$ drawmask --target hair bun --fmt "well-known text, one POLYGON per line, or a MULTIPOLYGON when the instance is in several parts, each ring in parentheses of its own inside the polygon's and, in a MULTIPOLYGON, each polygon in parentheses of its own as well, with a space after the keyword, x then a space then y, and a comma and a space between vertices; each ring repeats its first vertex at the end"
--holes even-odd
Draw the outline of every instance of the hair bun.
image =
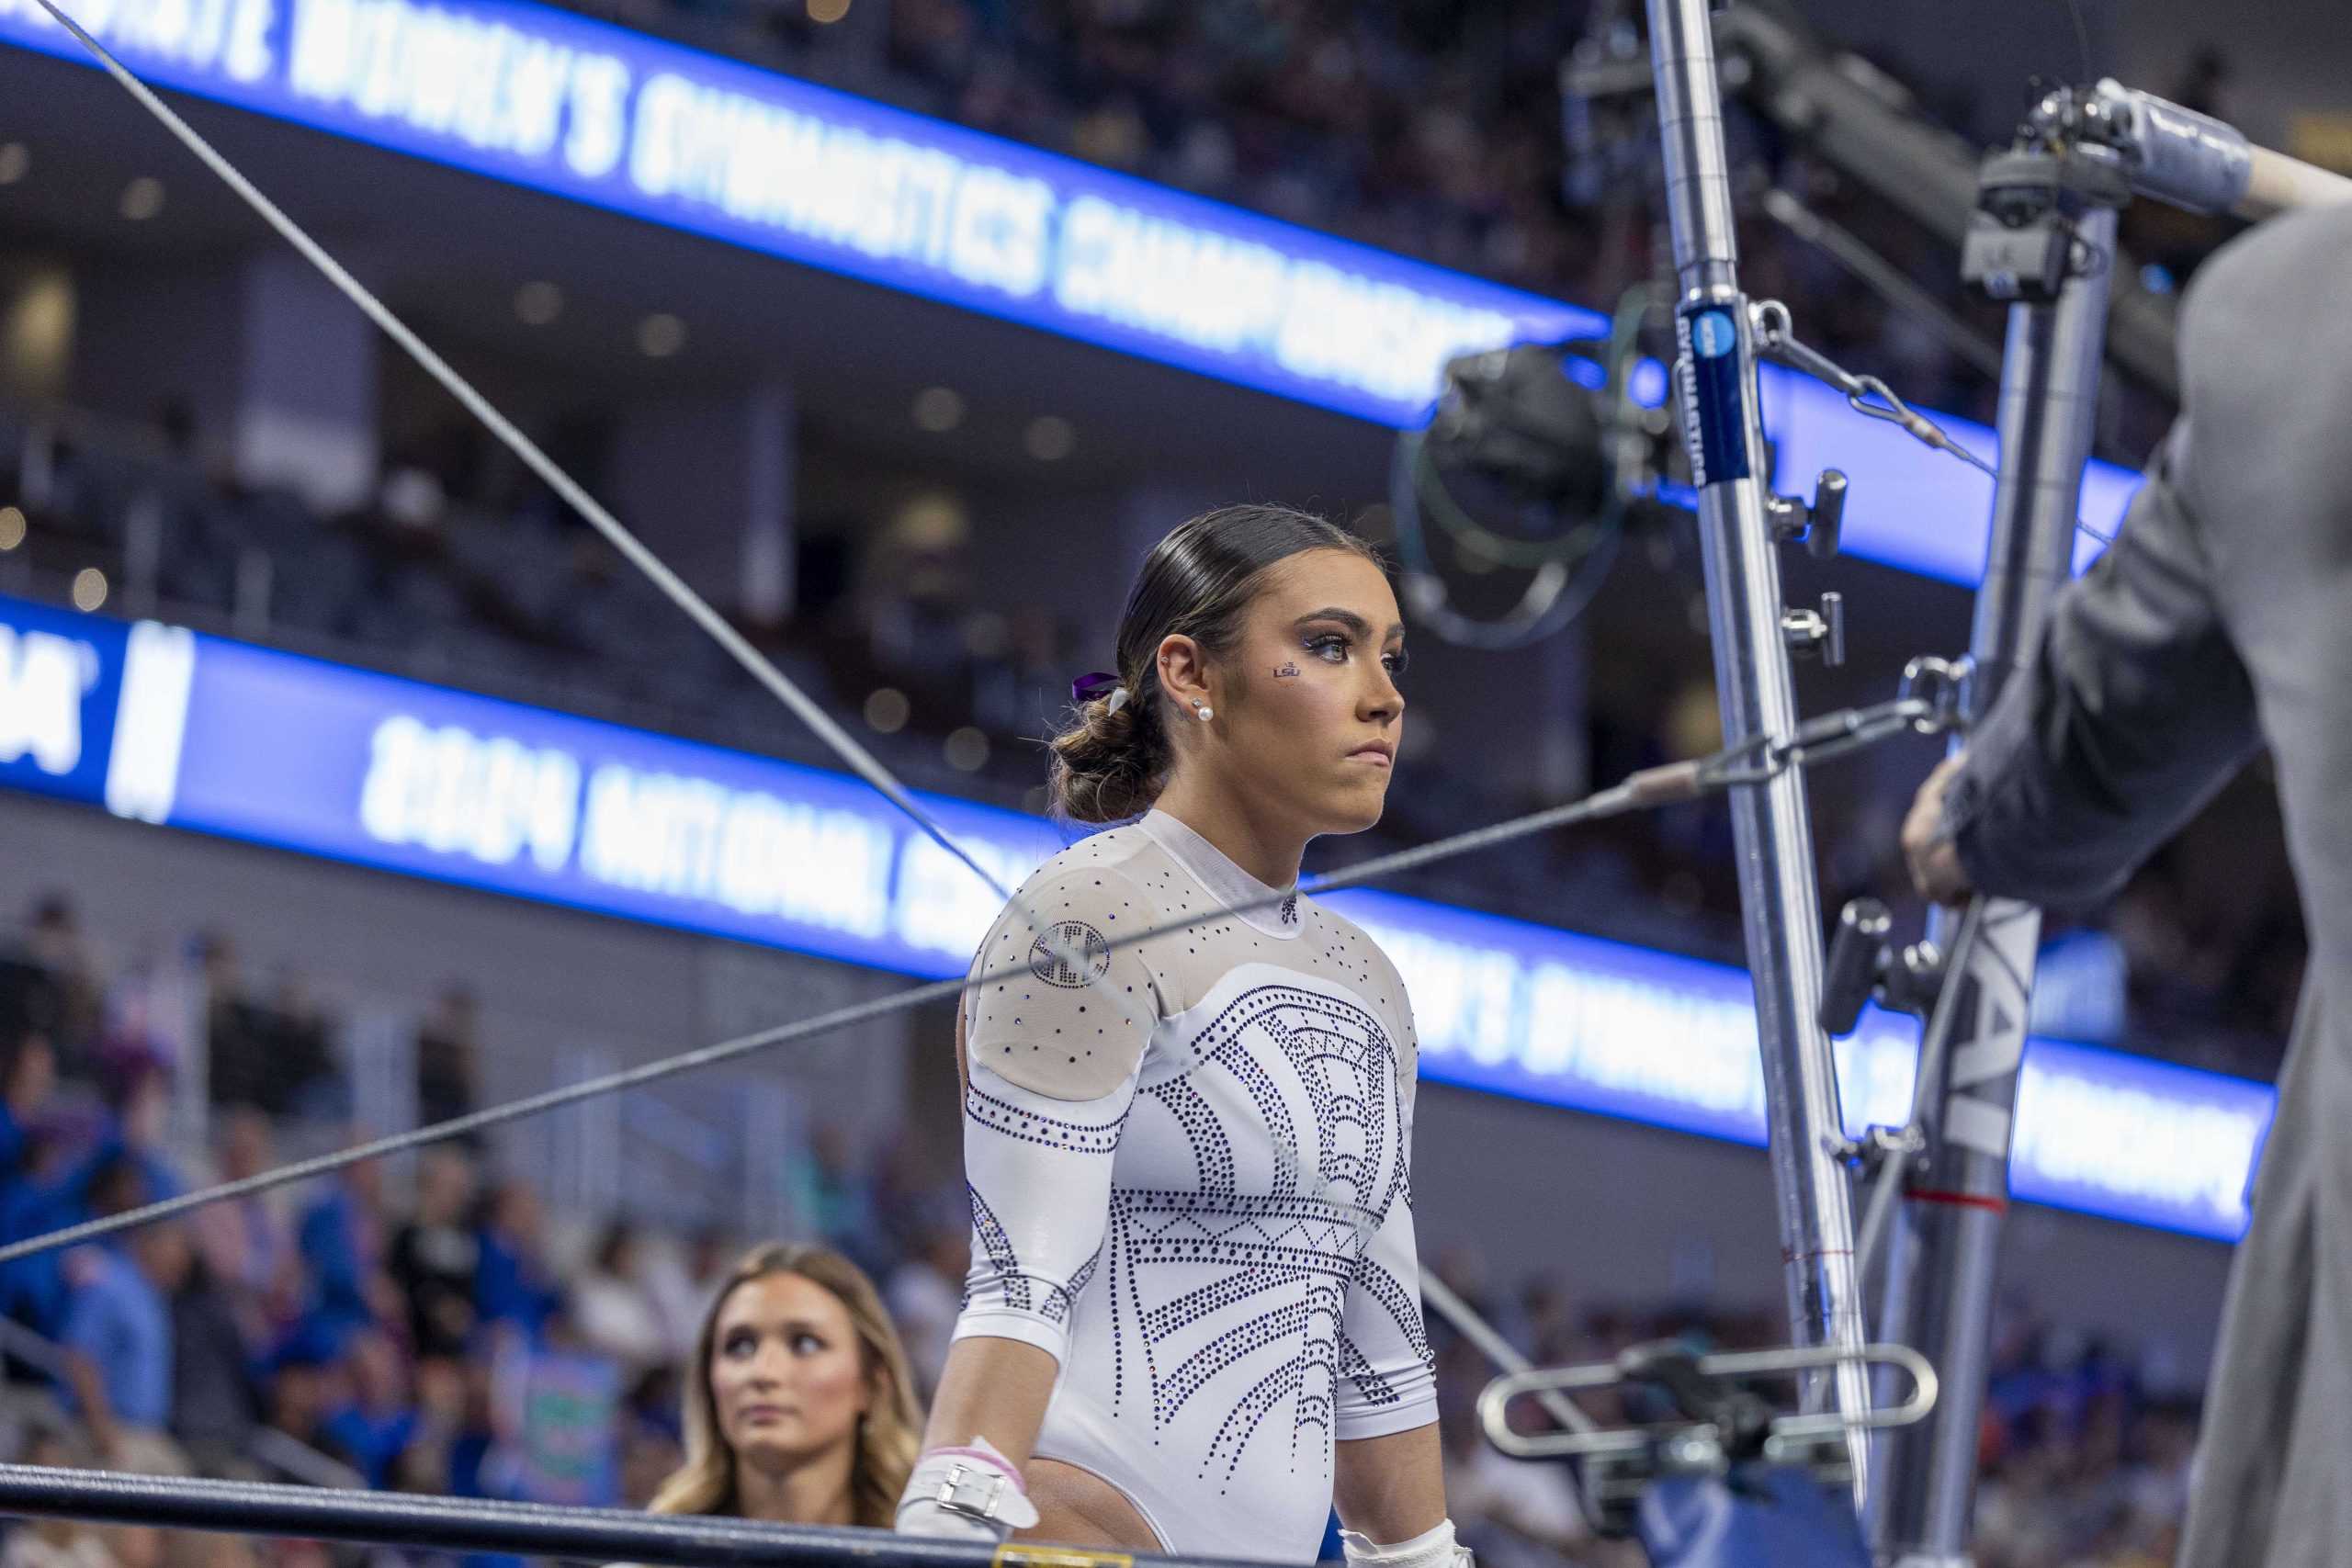
POLYGON ((1074 820, 1098 823, 1122 820, 1142 814, 1156 795, 1166 769, 1168 749, 1147 702, 1135 697, 1126 685, 1109 694, 1096 697, 1077 706, 1075 722, 1052 739, 1049 764, 1049 791, 1058 811, 1074 820))
POLYGON ((1316 550, 1336 550, 1379 563, 1378 554, 1367 543, 1323 518, 1281 506, 1245 503, 1207 512, 1174 528, 1153 547, 1130 591, 1114 645, 1120 676, 1097 671, 1073 684, 1073 719, 1050 741, 1049 792, 1057 816, 1094 823, 1125 820, 1150 807, 1174 764, 1175 755, 1154 671, 1159 646, 1170 635, 1187 636, 1213 660, 1227 657, 1239 642, 1243 618, 1269 568, 1295 555, 1316 550), (1120 685, 1105 693, 1101 683, 1114 681, 1120 685), (1121 691, 1128 700, 1113 706, 1121 691))

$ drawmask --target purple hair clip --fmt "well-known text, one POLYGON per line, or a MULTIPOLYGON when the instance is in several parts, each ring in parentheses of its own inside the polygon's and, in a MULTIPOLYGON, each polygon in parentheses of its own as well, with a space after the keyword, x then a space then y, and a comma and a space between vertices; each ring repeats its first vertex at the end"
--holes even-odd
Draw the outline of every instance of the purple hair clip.
POLYGON ((1116 713, 1128 701, 1130 694, 1114 673, 1096 671, 1082 675, 1073 682, 1071 689, 1073 701, 1082 705, 1107 695, 1109 699, 1109 712, 1116 713))

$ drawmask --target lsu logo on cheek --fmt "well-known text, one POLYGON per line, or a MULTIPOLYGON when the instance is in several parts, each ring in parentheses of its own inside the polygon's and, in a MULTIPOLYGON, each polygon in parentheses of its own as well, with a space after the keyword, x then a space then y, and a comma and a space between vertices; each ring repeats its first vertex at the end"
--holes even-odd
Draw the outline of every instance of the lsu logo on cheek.
POLYGON ((1301 671, 1295 662, 1286 661, 1273 670, 1272 673, 1275 679, 1300 679, 1301 671))

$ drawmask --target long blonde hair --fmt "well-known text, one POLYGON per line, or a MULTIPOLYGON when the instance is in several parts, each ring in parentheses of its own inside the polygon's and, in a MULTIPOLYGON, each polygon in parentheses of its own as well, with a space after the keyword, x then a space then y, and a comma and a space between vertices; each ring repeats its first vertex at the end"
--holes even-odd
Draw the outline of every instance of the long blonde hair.
POLYGON ((662 1484, 648 1507, 658 1514, 728 1515, 735 1512, 735 1456, 720 1427, 709 1371, 719 1316, 729 1298, 744 1284, 779 1273, 801 1277, 827 1291, 843 1304, 860 1341, 860 1363, 873 1397, 859 1424, 851 1478, 852 1517, 858 1526, 890 1527, 899 1496, 920 1454, 922 1421, 901 1343, 871 1280, 856 1264, 829 1247, 769 1243, 746 1253, 715 1293, 701 1323, 683 1397, 685 1461, 662 1484))

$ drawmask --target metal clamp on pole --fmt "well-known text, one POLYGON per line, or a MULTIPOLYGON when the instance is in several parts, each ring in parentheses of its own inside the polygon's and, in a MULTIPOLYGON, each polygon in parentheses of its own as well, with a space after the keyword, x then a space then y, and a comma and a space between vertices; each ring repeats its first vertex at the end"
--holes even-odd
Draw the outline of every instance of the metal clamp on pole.
POLYGON ((2256 145, 2231 124, 2105 78, 2092 87, 2051 96, 2039 112, 2061 122, 2085 142, 2113 152, 2135 193, 2191 210, 2227 213, 2254 220, 2299 207, 2352 200, 2352 179, 2256 145))
POLYGON ((1938 1380, 1926 1359, 1902 1345, 1869 1345, 1849 1349, 1797 1348, 1755 1352, 1699 1354, 1675 1341, 1632 1347, 1611 1360, 1511 1374, 1495 1379, 1482 1393, 1477 1407, 1484 1436, 1500 1450, 1519 1459, 1576 1459, 1586 1499, 1600 1529, 1627 1534, 1643 1492, 1664 1475, 1721 1476, 1749 1461, 1803 1468, 1826 1488, 1849 1488, 1852 1434, 1918 1423, 1931 1412, 1938 1397, 1938 1380), (1911 1393, 1899 1403, 1843 1413, 1795 1414, 1778 1411, 1756 1383, 1847 1363, 1894 1368, 1911 1379, 1911 1393), (1644 1388, 1670 1401, 1683 1419, 1621 1427, 1523 1434, 1510 1426, 1511 1407, 1519 1399, 1628 1387, 1644 1388))
POLYGON ((1945 968, 1940 952, 1931 941, 1898 945, 1892 940, 1893 918, 1886 905, 1873 897, 1853 899, 1844 907, 1831 941, 1826 977, 1817 1019, 1833 1038, 1846 1038, 1856 1031, 1865 1006, 1873 998, 1890 1009, 1925 1018, 1939 992, 1945 968))

